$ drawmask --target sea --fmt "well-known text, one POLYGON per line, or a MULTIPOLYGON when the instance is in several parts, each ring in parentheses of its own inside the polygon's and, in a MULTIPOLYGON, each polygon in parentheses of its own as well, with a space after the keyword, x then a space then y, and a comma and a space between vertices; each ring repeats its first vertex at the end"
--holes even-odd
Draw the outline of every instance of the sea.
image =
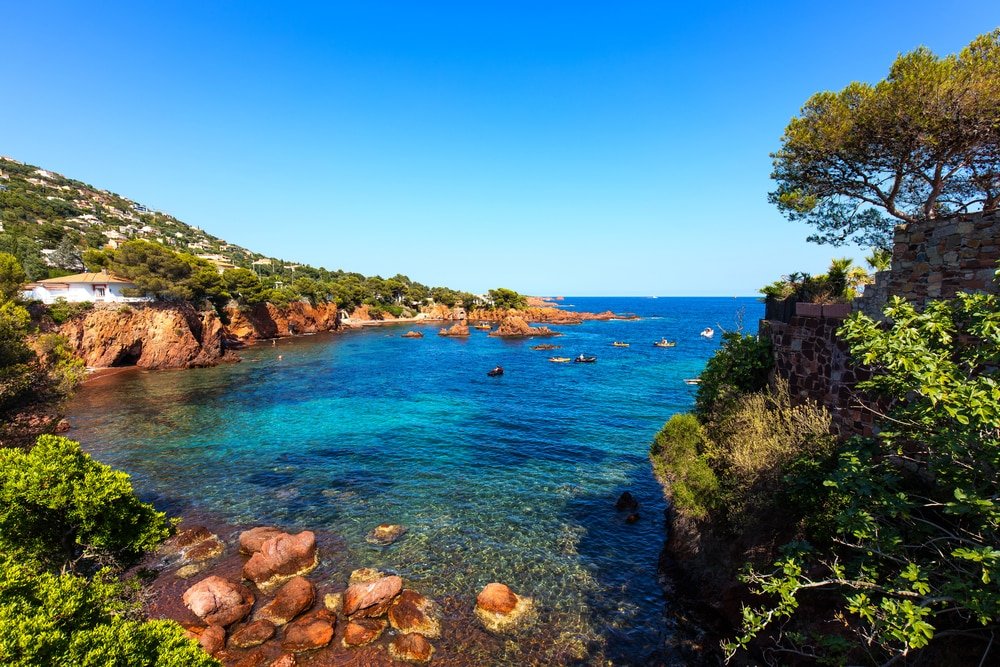
MULTIPOLYGON (((683 380, 697 377, 727 330, 755 331, 764 307, 756 298, 568 297, 558 303, 567 310, 611 311, 640 317, 553 327, 563 335, 549 339, 504 340, 474 329, 467 339, 436 336, 440 324, 388 325, 260 343, 239 352, 243 362, 202 369, 151 372, 133 369, 87 382, 74 398, 68 416, 74 437, 97 459, 128 472, 139 495, 172 515, 210 517, 231 527, 277 525, 293 530, 308 529, 336 536, 336 557, 326 557, 318 575, 345 582, 351 569, 368 566, 395 572, 424 594, 470 608, 483 585, 496 580, 533 599, 537 615, 533 631, 504 643, 511 664, 556 664, 565 655, 586 664, 643 664, 670 642, 666 600, 657 566, 666 536, 664 495, 651 470, 647 454, 653 437, 671 415, 692 409, 696 388, 683 380), (368 544, 364 535, 380 523, 403 524, 409 532, 388 548, 368 544), (629 524, 614 503, 627 490, 639 501, 639 520, 629 524), (551 363, 549 356, 596 355, 596 363, 551 363), (651 343, 664 337, 678 342, 674 348, 656 348, 651 343), (561 346, 552 352, 531 349, 540 342, 561 346), (425 338, 401 338, 408 329, 424 332, 425 338), (496 364, 505 368, 502 377, 486 376, 496 364), (716 330, 711 340, 698 335, 707 326, 716 330), (631 343, 627 348, 612 347, 613 340, 631 343)), ((469 646, 469 660, 494 664, 469 646)))

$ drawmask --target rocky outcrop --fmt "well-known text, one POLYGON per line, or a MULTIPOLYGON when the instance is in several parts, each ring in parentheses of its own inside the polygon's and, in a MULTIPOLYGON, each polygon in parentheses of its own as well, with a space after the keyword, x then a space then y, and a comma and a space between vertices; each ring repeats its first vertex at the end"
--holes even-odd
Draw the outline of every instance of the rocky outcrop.
POLYGON ((324 608, 306 615, 287 626, 281 644, 282 648, 291 652, 296 653, 317 649, 328 645, 333 638, 336 621, 336 616, 324 608))
POLYGON ((229 322, 227 332, 232 338, 243 342, 248 341, 330 331, 338 329, 338 306, 334 303, 322 303, 314 306, 306 302, 294 302, 282 307, 268 303, 260 304, 247 308, 232 306, 226 309, 226 315, 229 322))
POLYGON ((182 368, 214 365, 224 360, 237 358, 226 350, 224 326, 215 312, 200 312, 187 303, 151 303, 131 305, 111 305, 94 308, 62 325, 58 331, 67 338, 70 349, 85 362, 88 367, 99 368, 122 366, 135 366, 151 369, 182 368))
POLYGON ((317 566, 318 559, 315 536, 311 531, 304 531, 294 536, 286 533, 280 533, 262 542, 259 548, 243 566, 243 577, 253 582, 262 590, 271 589, 292 578, 309 572, 317 566))
POLYGON ((389 621, 394 629, 403 634, 418 633, 429 638, 434 638, 440 636, 440 612, 435 602, 416 591, 407 589, 397 597, 388 610, 389 621))
POLYGON ((274 636, 276 629, 275 625, 269 621, 265 620, 256 620, 236 630, 231 636, 229 641, 229 645, 236 648, 251 648, 262 644, 274 636))
POLYGON ((304 577, 298 576, 291 579, 279 589, 274 599, 259 610, 256 614, 257 619, 268 621, 276 626, 284 625, 311 606, 315 598, 315 586, 304 577))
POLYGON ((448 328, 442 328, 438 332, 440 336, 461 337, 466 337, 470 335, 470 331, 467 323, 463 321, 455 324, 448 328))
POLYGON ((411 330, 400 336, 403 338, 423 338, 424 334, 417 331, 411 330))
POLYGON ((210 625, 227 626, 244 618, 253 606, 255 599, 253 595, 245 586, 214 575, 206 578, 192 586, 183 594, 183 601, 190 611, 210 625))
POLYGON ((424 663, 429 662, 434 651, 433 647, 421 634, 400 634, 393 638, 389 645, 389 654, 395 659, 407 662, 416 663, 424 663))
POLYGON ((399 576, 389 575, 371 582, 351 585, 345 593, 343 611, 346 616, 370 617, 374 618, 385 614, 393 600, 401 591, 403 583, 399 576))
POLYGON ((619 318, 616 314, 610 311, 594 313, 571 311, 549 306, 543 307, 530 307, 522 309, 473 309, 469 314, 468 319, 473 322, 485 321, 490 322, 501 321, 508 317, 519 317, 528 322, 568 325, 591 320, 609 320, 619 318))
POLYGON ((515 629, 523 623, 533 610, 533 601, 529 598, 518 596, 506 585, 494 582, 487 585, 478 595, 474 612, 477 617, 487 630, 497 633, 505 633, 515 629))
POLYGON ((342 643, 345 648, 356 647, 366 645, 378 639, 386 629, 388 625, 386 621, 382 619, 368 618, 359 618, 350 620, 345 628, 342 643))
POLYGON ((497 329, 488 335, 498 337, 521 337, 552 336, 561 335, 556 332, 546 327, 531 327, 523 317, 517 316, 506 316, 500 323, 497 329))

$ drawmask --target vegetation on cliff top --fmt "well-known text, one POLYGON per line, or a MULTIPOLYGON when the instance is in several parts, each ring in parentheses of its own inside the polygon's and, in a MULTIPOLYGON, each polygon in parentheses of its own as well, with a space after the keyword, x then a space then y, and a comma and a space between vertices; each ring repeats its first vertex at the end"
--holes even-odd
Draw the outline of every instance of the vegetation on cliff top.
POLYGON ((1000 29, 974 39, 961 53, 940 58, 924 47, 898 57, 884 80, 874 85, 854 82, 838 92, 820 92, 810 98, 784 131, 781 148, 772 155, 777 188, 769 197, 790 220, 804 220, 817 230, 809 240, 838 245, 851 242, 866 246, 889 248, 894 223, 936 219, 978 210, 992 211, 1000 207, 1000 29))

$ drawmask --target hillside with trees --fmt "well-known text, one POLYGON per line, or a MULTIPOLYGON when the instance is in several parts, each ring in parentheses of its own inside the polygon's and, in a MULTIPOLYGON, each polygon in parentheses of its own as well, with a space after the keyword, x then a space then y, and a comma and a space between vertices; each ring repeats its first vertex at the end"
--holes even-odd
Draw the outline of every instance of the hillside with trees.
MULTIPOLYGON (((280 305, 302 299, 317 302, 333 302, 349 310, 364 304, 396 316, 432 301, 440 305, 471 307, 476 299, 472 293, 425 285, 400 274, 387 278, 286 262, 227 242, 202 230, 122 196, 7 157, 0 157, 0 251, 15 256, 30 281, 103 268, 136 282, 141 293, 161 299, 198 302, 208 298, 217 308, 231 299, 246 306, 266 301, 280 305)), ((518 301, 504 291, 503 298, 518 301)))

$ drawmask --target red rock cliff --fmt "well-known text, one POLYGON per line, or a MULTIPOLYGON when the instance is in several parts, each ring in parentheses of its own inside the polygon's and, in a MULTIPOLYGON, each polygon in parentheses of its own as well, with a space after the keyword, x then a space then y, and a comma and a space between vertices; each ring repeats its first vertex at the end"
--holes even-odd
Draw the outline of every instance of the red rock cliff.
POLYGON ((61 325, 60 331, 68 340, 71 348, 90 367, 136 366, 153 369, 180 368, 213 365, 227 357, 222 322, 214 312, 199 312, 189 304, 162 304, 155 303, 128 306, 120 305, 98 307, 61 325))
POLYGON ((269 303, 258 305, 246 310, 234 307, 228 308, 226 312, 229 322, 227 333, 233 338, 243 341, 280 337, 336 330, 338 326, 337 318, 338 310, 337 305, 333 303, 319 304, 315 306, 302 302, 294 302, 286 306, 279 307, 269 303))

